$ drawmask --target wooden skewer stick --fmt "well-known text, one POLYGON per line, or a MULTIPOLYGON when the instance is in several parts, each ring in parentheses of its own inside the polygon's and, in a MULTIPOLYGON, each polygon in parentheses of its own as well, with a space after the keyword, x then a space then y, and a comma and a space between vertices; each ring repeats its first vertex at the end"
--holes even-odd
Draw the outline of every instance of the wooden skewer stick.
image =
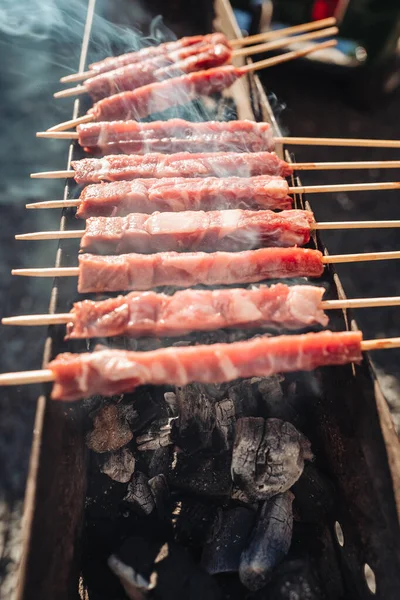
MULTIPOLYGON (((390 251, 386 252, 380 252, 360 253, 340 255, 335 255, 323 256, 321 260, 323 264, 335 264, 383 260, 400 259, 400 251, 390 251)), ((80 267, 53 267, 49 268, 30 268, 14 269, 11 271, 12 275, 36 277, 74 277, 79 276, 80 271, 80 267)))
POLYGON ((50 131, 38 132, 36 133, 36 137, 40 138, 61 139, 67 139, 71 140, 80 138, 78 132, 74 131, 52 131, 48 130, 50 131))
MULTIPOLYGON (((311 230, 327 230, 350 229, 367 229, 396 228, 400 227, 400 220, 389 220, 385 221, 358 221, 336 222, 322 222, 318 223, 314 222, 311 226, 311 230)), ((80 239, 85 235, 85 230, 69 230, 65 231, 48 231, 28 233, 15 235, 15 240, 31 240, 40 241, 44 240, 75 239, 80 239)))
MULTIPOLYGON (((280 49, 294 42, 299 43, 336 35, 339 31, 337 27, 332 27, 304 34, 296 37, 287 37, 274 41, 265 43, 250 47, 245 47, 239 50, 235 50, 232 54, 232 58, 249 56, 261 53, 280 49)), ((75 87, 62 90, 54 93, 54 98, 62 98, 85 94, 90 91, 85 85, 80 85, 75 87)))
POLYGON ((48 201, 32 203, 27 204, 26 207, 28 209, 38 209, 57 208, 78 207, 80 204, 80 200, 79 199, 75 200, 62 200, 48 201))
MULTIPOLYGON (((53 382, 55 378, 53 372, 49 369, 42 369, 44 370, 30 371, 25 371, 1 374, 0 377, 0 386, 22 385, 29 384, 53 382)), ((378 350, 400 348, 400 337, 395 338, 383 338, 372 340, 361 341, 361 350, 364 352, 378 350)))
POLYGON ((396 148, 400 148, 400 140, 386 140, 350 138, 324 138, 302 137, 285 137, 276 137, 274 142, 289 145, 326 146, 351 147, 363 147, 396 148))
POLYGON ((232 47, 245 46, 279 38, 282 36, 294 35, 322 28, 336 25, 336 20, 333 16, 328 18, 289 27, 257 34, 243 38, 234 39, 229 42, 232 47))
POLYGON ((77 118, 67 121, 55 126, 51 127, 48 131, 63 131, 69 129, 85 123, 91 122, 95 119, 94 118, 92 114, 87 114, 77 118))
MULTIPOLYGON (((336 46, 338 41, 334 40, 330 40, 318 44, 314 44, 303 49, 297 50, 279 55, 279 56, 270 58, 241 67, 239 76, 242 76, 249 72, 252 72, 267 68, 292 60, 303 57, 314 52, 336 46)), ((90 122, 95 120, 94 114, 88 114, 79 118, 64 122, 50 128, 49 131, 63 131, 80 124, 90 122)))
POLYGON ((246 57, 283 48, 293 43, 302 43, 325 37, 329 37, 337 35, 339 31, 337 27, 331 27, 329 28, 323 29, 294 37, 286 37, 273 42, 269 42, 249 47, 245 47, 233 52, 233 58, 243 56, 241 57, 246 57))
MULTIPOLYGON (((400 140, 385 140, 346 138, 318 138, 296 137, 274 137, 275 142, 290 145, 304 145, 327 146, 358 147, 371 147, 394 148, 400 148, 400 140)), ((79 139, 79 134, 75 131, 52 131, 39 132, 36 133, 36 137, 42 138, 61 139, 79 139)))
MULTIPOLYGON (((240 47, 275 39, 287 36, 316 30, 325 27, 335 26, 337 20, 333 17, 324 19, 310 22, 277 30, 270 31, 243 38, 230 40, 230 44, 232 48, 240 47)), ((62 77, 60 80, 63 83, 69 83, 82 81, 95 75, 96 71, 89 70, 85 72, 76 73, 62 77)))
POLYGON ((299 58, 301 58, 315 52, 336 46, 337 44, 337 40, 329 40, 318 44, 314 44, 303 49, 296 50, 274 57, 265 59, 242 67, 242 72, 253 72, 270 67, 299 58))
MULTIPOLYGON (((364 298, 358 299, 332 300, 321 301, 319 308, 323 310, 352 309, 359 308, 368 308, 385 307, 400 306, 400 295, 393 297, 364 298)), ((15 326, 44 326, 60 324, 66 324, 74 321, 74 314, 72 310, 70 313, 47 314, 27 315, 23 315, 11 317, 6 317, 1 320, 2 325, 15 326)))

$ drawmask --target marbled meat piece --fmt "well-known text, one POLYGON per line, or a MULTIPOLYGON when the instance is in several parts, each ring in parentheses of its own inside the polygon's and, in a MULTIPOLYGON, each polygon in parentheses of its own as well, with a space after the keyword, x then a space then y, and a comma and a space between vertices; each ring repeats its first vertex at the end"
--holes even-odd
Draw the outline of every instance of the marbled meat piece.
POLYGON ((284 177, 289 176, 292 172, 290 165, 281 159, 274 153, 265 152, 249 153, 224 152, 191 154, 189 151, 170 155, 159 153, 150 153, 143 156, 139 155, 109 155, 104 158, 87 158, 76 161, 72 161, 71 165, 75 172, 74 178, 79 184, 98 183, 105 181, 112 181, 131 180, 139 178, 162 178, 185 177, 189 178, 212 177, 248 177, 264 175, 280 176, 284 177))
POLYGON ((229 47, 229 43, 225 35, 221 33, 211 33, 213 34, 190 36, 184 37, 172 42, 167 42, 154 46, 148 46, 136 51, 117 56, 108 57, 100 61, 90 64, 89 68, 95 74, 107 72, 121 67, 125 65, 137 63, 147 60, 156 56, 160 56, 181 51, 197 45, 197 49, 206 44, 214 44, 221 43, 229 47))
POLYGON ((275 209, 283 210, 292 208, 292 198, 288 195, 289 187, 287 181, 281 177, 265 175, 264 176, 244 178, 239 177, 175 178, 149 179, 137 179, 133 181, 119 181, 108 183, 93 184, 84 188, 80 196, 80 203, 76 214, 79 219, 97 216, 115 217, 127 215, 131 213, 175 212, 199 210, 215 210, 241 208, 246 209, 252 208, 275 209))
POLYGON ((129 252, 150 253, 165 251, 201 251, 212 252, 220 250, 236 251, 275 246, 280 247, 302 246, 309 242, 312 223, 314 222, 313 215, 310 211, 292 210, 276 213, 272 211, 249 211, 238 209, 219 211, 186 211, 178 213, 158 212, 149 216, 142 213, 132 213, 125 217, 92 217, 87 220, 85 232, 80 244, 81 250, 98 254, 120 254, 129 252))
POLYGON ((96 394, 110 396, 130 391, 138 386, 146 384, 162 385, 166 384, 183 386, 192 382, 209 383, 221 383, 239 378, 264 377, 278 373, 298 371, 309 371, 325 365, 341 365, 362 360, 361 345, 362 335, 360 331, 338 332, 323 331, 319 333, 271 337, 258 337, 249 341, 221 344, 173 347, 144 352, 109 349, 100 350, 92 353, 73 354, 69 353, 61 354, 48 365, 54 376, 55 382, 52 393, 53 400, 76 400, 96 394))
POLYGON ((98 101, 88 112, 96 121, 112 121, 120 119, 138 119, 145 118, 153 114, 162 112, 172 107, 182 105, 190 102, 202 95, 207 96, 220 92, 229 87, 247 72, 243 69, 228 65, 181 75, 163 81, 148 84, 131 91, 121 92, 98 101))
POLYGON ((85 300, 74 304, 71 314, 71 320, 67 326, 67 338, 81 338, 123 336, 135 337, 148 336, 182 336, 194 331, 208 331, 223 328, 247 328, 252 327, 281 328, 293 330, 315 325, 327 326, 328 318, 319 307, 324 291, 322 287, 298 285, 290 287, 279 283, 270 287, 263 286, 253 289, 188 290, 178 291, 172 296, 150 292, 132 292, 127 295, 100 301, 85 300))
POLYGON ((316 250, 300 248, 264 248, 260 249, 233 253, 227 252, 206 253, 202 252, 179 253, 175 252, 164 252, 148 255, 131 253, 114 256, 100 256, 87 253, 79 255, 79 271, 78 292, 83 293, 92 293, 131 290, 148 290, 158 286, 169 285, 185 288, 200 284, 211 286, 258 282, 265 279, 299 277, 320 277, 324 269, 322 253, 316 250))
POLYGON ((223 44, 209 44, 201 47, 189 46, 187 50, 164 55, 160 55, 148 60, 126 65, 114 70, 99 74, 86 80, 85 87, 92 98, 96 101, 120 92, 132 90, 156 82, 179 76, 185 73, 189 73, 220 66, 230 61, 232 53, 228 47, 223 44))

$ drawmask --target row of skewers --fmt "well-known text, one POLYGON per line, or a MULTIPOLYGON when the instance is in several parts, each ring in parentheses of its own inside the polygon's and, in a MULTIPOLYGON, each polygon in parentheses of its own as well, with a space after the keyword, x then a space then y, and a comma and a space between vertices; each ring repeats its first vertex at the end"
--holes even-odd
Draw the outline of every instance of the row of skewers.
MULTIPOLYGON (((96 63, 87 73, 63 79, 86 82, 77 90, 100 98, 86 116, 56 126, 38 136, 76 139, 86 151, 104 156, 72 162, 72 171, 36 174, 32 177, 74 177, 77 183, 87 185, 77 200, 53 201, 31 204, 29 208, 77 207, 77 216, 87 220, 85 231, 41 232, 17 236, 21 239, 81 238, 78 268, 18 269, 13 274, 33 276, 78 276, 79 293, 131 291, 129 295, 100 301, 84 300, 75 304, 70 314, 7 318, 2 323, 26 325, 66 323, 68 338, 121 336, 180 336, 192 331, 209 331, 225 327, 302 329, 328 323, 323 310, 348 307, 399 305, 400 298, 358 299, 346 301, 322 301, 323 289, 306 285, 204 290, 190 289, 199 284, 207 286, 250 284, 276 278, 321 277, 325 264, 400 258, 400 252, 329 256, 304 247, 314 229, 399 227, 399 221, 335 223, 317 223, 310 211, 293 210, 291 193, 400 188, 399 183, 290 187, 286 179, 295 169, 399 168, 400 161, 356 163, 286 163, 273 153, 274 144, 286 142, 287 138, 273 138, 270 125, 244 121, 191 123, 178 119, 141 123, 138 119, 222 90, 247 73, 336 44, 334 40, 243 67, 222 66, 233 57, 236 44, 216 34, 187 38, 96 63), (165 285, 187 288, 170 296, 152 290, 165 285), (64 131, 77 125, 77 132, 64 131)), ((363 341, 361 332, 324 332, 256 339, 244 342, 164 349, 143 353, 109 349, 78 355, 62 354, 40 372, 0 375, 0 385, 54 380, 53 399, 73 400, 97 393, 112 396, 144 383, 185 385, 190 382, 221 382, 235 379, 358 361, 363 350, 399 346, 400 339, 363 341)), ((391 140, 319 140, 314 144, 400 147, 400 142, 391 140)), ((248 56, 271 48, 255 46, 235 52, 248 56)), ((326 30, 307 34, 309 39, 333 35, 336 31, 326 30)), ((318 28, 310 23, 292 33, 318 28)), ((275 49, 290 42, 285 38, 275 43, 275 49)), ((312 138, 301 138, 298 143, 313 144, 312 138)), ((261 41, 248 38, 243 44, 261 41)))

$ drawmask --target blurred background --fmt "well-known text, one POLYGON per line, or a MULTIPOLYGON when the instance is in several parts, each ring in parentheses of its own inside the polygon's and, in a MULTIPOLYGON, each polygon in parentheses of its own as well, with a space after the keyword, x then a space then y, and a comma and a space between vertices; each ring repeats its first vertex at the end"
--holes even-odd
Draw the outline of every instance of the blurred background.
MULTIPOLYGON (((11 268, 53 265, 57 242, 15 242, 15 233, 59 228, 59 211, 26 211, 23 206, 28 202, 63 198, 63 181, 30 181, 30 172, 65 168, 69 146, 64 141, 36 139, 35 133, 71 116, 73 101, 69 99, 55 101, 51 95, 59 89, 59 78, 77 69, 87 5, 86 0, 26 0, 16 3, 9 0, 0 0, 0 50, 3 58, 0 73, 0 111, 2 143, 0 147, 0 316, 47 312, 52 280, 10 277, 11 268)), ((400 139, 400 73, 399 64, 400 0, 285 0, 265 1, 233 0, 233 5, 242 30, 251 33, 333 16, 338 18, 340 31, 338 48, 323 54, 268 70, 261 75, 283 135, 304 136, 383 138, 400 139)), ((38 389, 27 386, 21 389, 0 389, 0 597, 10 599, 15 582, 12 575, 19 560, 20 521, 38 389)), ((197 11, 212 23, 212 0, 107 2, 98 0, 93 45, 101 58, 118 48, 134 48, 142 35, 150 36, 154 33, 145 26, 150 3, 153 15, 162 14, 166 26, 174 13, 185 10, 197 11), (137 23, 136 33, 125 27, 131 22, 137 23), (118 27, 108 24, 111 18, 118 21, 118 27)), ((313 197, 312 204, 318 220, 400 219, 400 194, 396 191, 349 194, 326 194, 313 197)), ((339 267, 338 271, 348 297, 400 295, 400 261, 387 261, 339 267)), ((45 332, 36 328, 12 328, 0 327, 0 372, 40 368, 45 332)), ((400 230, 324 232, 324 241, 331 253, 392 250, 400 248, 400 230)), ((290 146, 298 161, 375 160, 400 159, 399 150, 356 148, 295 148, 290 146)), ((387 350, 374 356, 382 385, 397 424, 400 416, 400 352, 387 350)), ((399 308, 358 310, 357 320, 366 337, 400 336, 399 308)), ((372 181, 390 181, 400 179, 397 170, 302 172, 303 184, 321 184, 372 181)), ((175 31, 178 36, 187 32, 175 31)))

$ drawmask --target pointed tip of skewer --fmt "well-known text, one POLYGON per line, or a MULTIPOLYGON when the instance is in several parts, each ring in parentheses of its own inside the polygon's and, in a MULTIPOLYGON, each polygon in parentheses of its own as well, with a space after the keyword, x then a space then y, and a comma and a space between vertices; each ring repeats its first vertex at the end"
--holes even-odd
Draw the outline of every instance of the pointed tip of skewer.
POLYGON ((69 83, 81 81, 87 78, 92 74, 89 70, 85 72, 75 73, 65 76, 63 76, 60 80, 61 83, 69 83))
POLYGON ((36 132, 36 137, 40 138, 59 139, 76 139, 80 138, 78 132, 74 131, 39 131, 41 132, 36 132))
POLYGON ((72 88, 64 89, 66 90, 61 90, 53 94, 54 98, 59 98, 70 97, 83 94, 87 92, 87 90, 85 86, 80 85, 72 88))

